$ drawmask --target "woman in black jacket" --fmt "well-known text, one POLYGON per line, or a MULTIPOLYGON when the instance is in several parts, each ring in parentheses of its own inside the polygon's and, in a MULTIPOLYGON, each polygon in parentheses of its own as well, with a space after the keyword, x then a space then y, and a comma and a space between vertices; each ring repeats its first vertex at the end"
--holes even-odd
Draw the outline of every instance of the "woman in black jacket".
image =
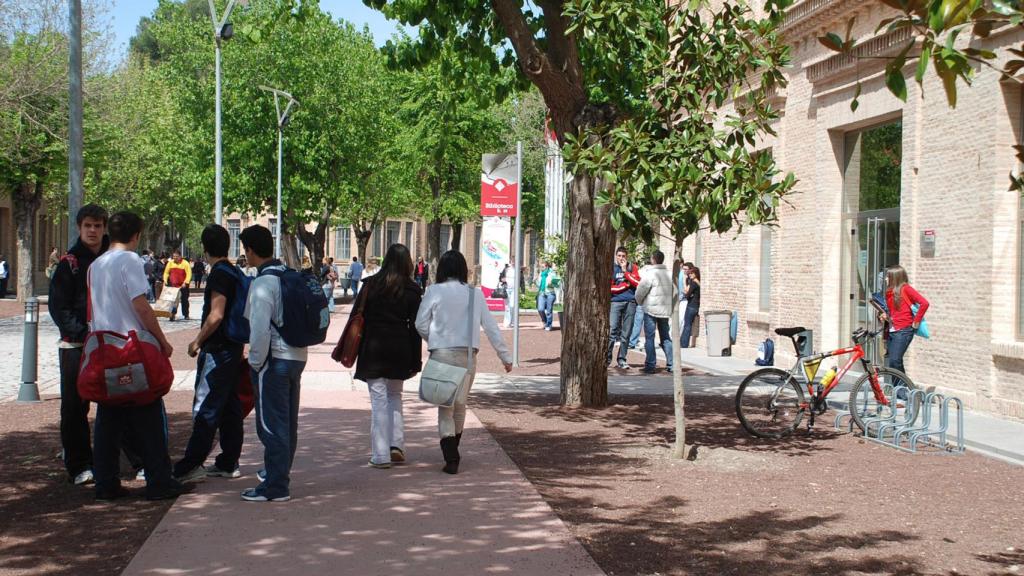
POLYGON ((415 321, 421 298, 421 289, 412 279, 413 265, 409 251, 403 244, 393 244, 389 249, 379 272, 370 278, 360 291, 355 307, 363 306, 364 328, 357 360, 355 378, 367 382, 371 401, 371 456, 369 465, 375 468, 390 468, 393 463, 405 462, 402 402, 402 392, 404 381, 421 371, 421 339, 415 328, 415 321))

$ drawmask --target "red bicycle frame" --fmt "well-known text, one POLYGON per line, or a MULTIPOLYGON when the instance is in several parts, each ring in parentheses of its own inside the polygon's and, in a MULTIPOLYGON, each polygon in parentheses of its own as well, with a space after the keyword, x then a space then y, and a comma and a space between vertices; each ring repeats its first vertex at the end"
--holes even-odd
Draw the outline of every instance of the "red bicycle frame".
POLYGON ((875 398, 878 403, 884 405, 889 405, 889 401, 884 394, 877 377, 877 370, 865 360, 866 355, 860 343, 856 343, 854 346, 821 353, 802 360, 819 361, 831 357, 851 355, 848 361, 837 373, 835 377, 822 391, 820 395, 815 394, 813 379, 808 379, 807 384, 808 394, 810 398, 820 401, 827 396, 836 387, 857 361, 861 361, 865 372, 871 374, 870 381, 875 398))

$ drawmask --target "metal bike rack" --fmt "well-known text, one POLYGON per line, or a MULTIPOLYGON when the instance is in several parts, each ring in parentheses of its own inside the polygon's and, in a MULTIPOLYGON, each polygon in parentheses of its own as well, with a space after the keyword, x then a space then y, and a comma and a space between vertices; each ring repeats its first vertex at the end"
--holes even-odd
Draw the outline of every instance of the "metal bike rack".
MULTIPOLYGON (((905 391, 907 397, 905 401, 907 407, 901 416, 896 410, 891 410, 889 415, 865 418, 863 436, 870 441, 889 446, 909 453, 918 453, 920 448, 926 446, 938 449, 927 452, 942 454, 961 454, 965 451, 963 427, 963 404, 960 399, 918 389, 912 390, 901 386, 894 388, 885 387, 890 405, 895 406, 901 391, 905 391), (955 435, 950 444, 950 406, 955 406, 957 425, 955 435), (938 425, 933 427, 933 412, 938 409, 938 425), (916 422, 919 415, 921 422, 916 422)), ((836 418, 836 428, 841 428, 842 418, 849 415, 841 415, 836 418)), ((854 424, 851 416, 847 428, 852 431, 854 424)))

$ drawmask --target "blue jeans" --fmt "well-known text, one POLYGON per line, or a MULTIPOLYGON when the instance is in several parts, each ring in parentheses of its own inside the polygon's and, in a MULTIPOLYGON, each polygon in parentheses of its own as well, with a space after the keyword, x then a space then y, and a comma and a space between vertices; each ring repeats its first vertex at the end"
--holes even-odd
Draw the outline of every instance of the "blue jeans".
POLYGON ((213 352, 202 351, 198 359, 193 410, 193 430, 183 457, 174 467, 174 476, 182 476, 204 463, 212 450, 215 435, 219 432, 220 453, 214 464, 221 470, 233 471, 237 468, 244 438, 242 405, 237 393, 239 367, 242 355, 242 344, 228 344, 213 352))
POLYGON ((661 347, 666 356, 666 366, 670 372, 673 366, 672 346, 672 342, 670 334, 670 318, 656 318, 648 314, 644 314, 645 346, 646 355, 645 362, 645 370, 654 370, 656 362, 655 330, 656 328, 661 342, 661 347))
POLYGON ((550 293, 547 292, 538 294, 537 301, 538 311, 540 312, 546 328, 552 328, 553 312, 553 307, 556 296, 555 293, 550 293))
POLYGON ((267 479, 256 488, 256 492, 271 499, 289 496, 290 471, 297 445, 298 419, 301 375, 306 362, 269 358, 260 371, 253 370, 252 379, 256 384, 255 405, 258 436, 264 446, 264 467, 267 479))
POLYGON ((906 374, 903 358, 915 335, 915 331, 912 326, 894 332, 890 332, 886 352, 886 366, 900 371, 906 374))
POLYGON ((632 329, 629 341, 629 348, 635 348, 638 344, 641 333, 641 329, 645 327, 645 312, 643 306, 638 304, 636 307, 632 329))
POLYGON ((606 358, 609 364, 612 360, 615 344, 619 341, 618 361, 626 362, 628 350, 627 346, 631 335, 636 309, 636 301, 611 302, 610 309, 610 328, 609 341, 606 358))
POLYGON ((685 311, 682 331, 680 345, 681 348, 689 348, 690 346, 692 332, 694 321, 699 312, 699 308, 693 307, 687 307, 685 311))
POLYGON ((352 278, 351 281, 351 286, 353 293, 353 298, 356 298, 358 295, 359 285, 360 279, 356 278, 352 278))

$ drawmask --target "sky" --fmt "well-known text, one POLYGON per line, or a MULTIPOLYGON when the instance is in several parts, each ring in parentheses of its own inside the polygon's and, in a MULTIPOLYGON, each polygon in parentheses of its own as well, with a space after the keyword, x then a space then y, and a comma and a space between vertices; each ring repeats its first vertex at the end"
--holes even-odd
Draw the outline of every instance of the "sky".
MULTIPOLYGON (((320 7, 335 18, 344 18, 361 29, 364 24, 368 26, 378 47, 383 45, 398 28, 398 23, 388 20, 379 12, 366 7, 361 0, 320 0, 320 7)), ((108 17, 112 20, 116 48, 119 55, 126 53, 129 40, 134 34, 140 18, 151 15, 158 5, 158 0, 113 0, 113 6, 108 17)))

